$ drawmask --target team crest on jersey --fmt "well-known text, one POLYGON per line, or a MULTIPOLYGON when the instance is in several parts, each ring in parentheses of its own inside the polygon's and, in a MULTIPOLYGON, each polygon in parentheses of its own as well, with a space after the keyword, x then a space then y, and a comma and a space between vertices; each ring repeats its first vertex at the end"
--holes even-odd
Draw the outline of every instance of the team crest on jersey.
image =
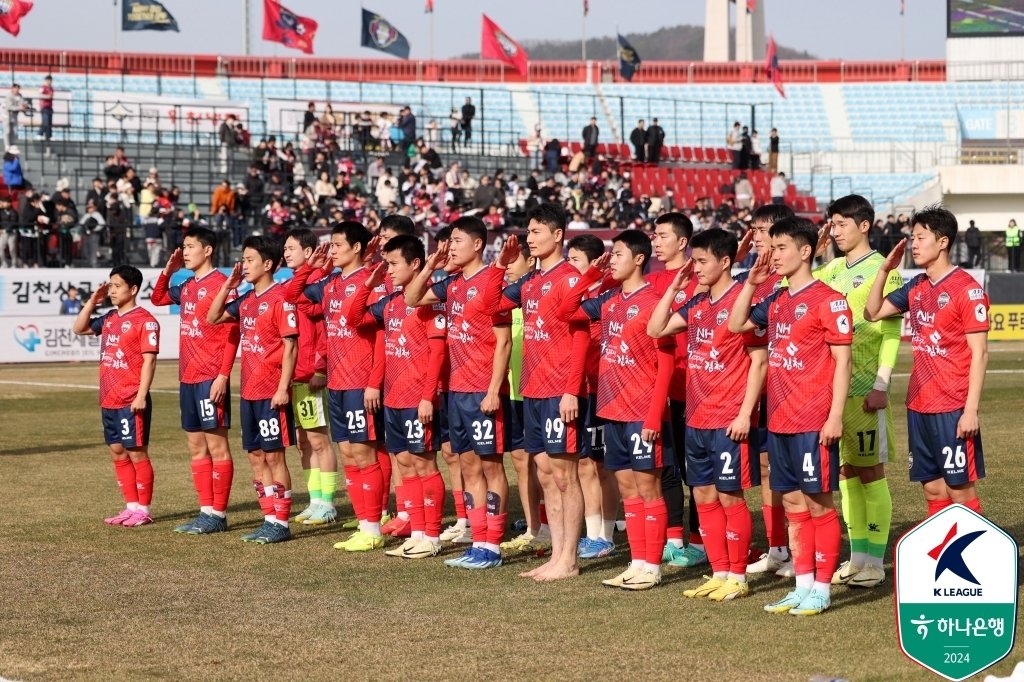
POLYGON ((634 319, 638 315, 639 311, 639 307, 636 305, 631 305, 627 310, 626 317, 627 321, 634 319))
POLYGON ((763 337, 767 333, 767 329, 755 328, 754 333, 756 337, 763 337))
POLYGON ((344 294, 347 298, 355 294, 356 288, 356 284, 348 284, 345 289, 344 294))
POLYGON ((549 281, 542 285, 541 290, 542 297, 543 295, 547 295, 550 291, 552 287, 552 283, 549 281))
POLYGON ((857 288, 864 283, 865 279, 863 275, 858 275, 853 278, 852 283, 852 288, 857 288))
POLYGON ((581 277, 570 277, 569 279, 568 277, 568 282, 569 288, 574 288, 579 281, 581 277))
POLYGON ((466 298, 467 302, 473 299, 477 295, 478 291, 475 286, 469 288, 466 294, 466 298))
POLYGON ((685 291, 679 291, 674 298, 674 303, 678 305, 686 301, 687 295, 685 291))
POLYGON ((197 297, 200 301, 201 300, 207 295, 207 291, 205 287, 204 288, 200 288, 197 292, 197 297))
POLYGON ((262 315, 266 313, 269 308, 269 304, 266 302, 261 302, 258 307, 258 314, 262 315))
POLYGON ((805 315, 808 310, 808 306, 804 303, 800 303, 795 309, 794 314, 796 320, 800 320, 805 315))
POLYGON ((773 286, 773 291, 777 291, 781 289, 782 287, 782 283, 780 279, 779 281, 775 282, 773 286))
POLYGON ((729 313, 725 310, 721 310, 716 317, 716 326, 720 326, 727 321, 729 313))
POLYGON ((132 325, 133 324, 129 321, 124 321, 121 327, 121 331, 122 333, 126 333, 131 329, 132 325))
POLYGON ((939 309, 944 308, 950 301, 950 297, 947 292, 943 292, 937 299, 937 305, 939 309))

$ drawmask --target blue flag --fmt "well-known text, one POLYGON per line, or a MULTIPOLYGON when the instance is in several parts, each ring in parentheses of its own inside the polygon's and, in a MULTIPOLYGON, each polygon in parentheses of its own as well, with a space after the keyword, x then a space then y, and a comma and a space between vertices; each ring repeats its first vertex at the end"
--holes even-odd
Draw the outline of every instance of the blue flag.
POLYGON ((621 76, 627 81, 631 81, 634 74, 641 64, 641 60, 638 54, 624 36, 618 33, 618 52, 620 72, 621 76))
POLYGON ((400 32, 387 20, 380 15, 368 10, 362 9, 362 20, 361 46, 381 51, 405 59, 409 59, 410 46, 405 36, 400 32))
POLYGON ((179 31, 178 25, 175 19, 161 3, 154 0, 122 0, 122 31, 150 30, 163 31, 179 31))

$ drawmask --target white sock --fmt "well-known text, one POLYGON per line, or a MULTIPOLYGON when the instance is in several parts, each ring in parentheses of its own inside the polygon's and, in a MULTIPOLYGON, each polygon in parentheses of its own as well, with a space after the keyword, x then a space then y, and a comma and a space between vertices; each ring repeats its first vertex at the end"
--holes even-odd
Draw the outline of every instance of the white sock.
POLYGON ((673 546, 678 549, 683 549, 683 543, 681 539, 671 538, 666 541, 673 546))
POLYGON ((366 522, 363 520, 359 520, 358 525, 358 531, 360 531, 365 533, 366 531, 366 522))
POLYGON ((706 550, 703 544, 704 543, 693 542, 689 542, 689 546, 695 548, 693 549, 698 550, 706 553, 706 550))
POLYGON ((660 564, 653 564, 648 562, 644 562, 645 566, 644 570, 657 576, 661 576, 661 569, 660 564))
POLYGON ((139 508, 139 504, 136 502, 130 502, 126 503, 126 508, 130 511, 137 511, 139 508))
POLYGON ((603 519, 601 539, 612 542, 614 534, 616 523, 615 519, 603 519))
POLYGON ((412 531, 411 534, 411 539, 416 540, 422 539, 424 536, 424 531, 412 531))
POLYGON ((787 546, 782 546, 776 547, 774 546, 769 548, 769 552, 768 553, 770 558, 781 562, 790 561, 790 555, 787 546))
POLYGON ((273 522, 277 524, 287 528, 289 524, 287 520, 281 520, 274 517, 273 522))
POLYGON ((799 574, 795 577, 797 589, 806 589, 808 590, 812 588, 814 584, 814 573, 808 573, 806 574, 799 574))
POLYGON ((366 533, 375 537, 381 537, 381 525, 378 520, 377 522, 365 522, 365 531, 366 533))
POLYGON ((483 543, 483 548, 492 552, 496 554, 500 554, 500 549, 499 545, 491 543, 483 543))
POLYGON ((864 552, 852 552, 850 560, 851 565, 855 566, 862 567, 868 564, 868 554, 864 552))
POLYGON ((626 529, 626 525, 624 520, 615 520, 615 529, 623 533, 626 529))
POLYGON ((870 566, 879 568, 883 568, 883 561, 882 557, 875 557, 870 555, 866 555, 864 567, 870 566))
POLYGON ((137 507, 137 510, 147 515, 151 514, 150 513, 150 507, 147 505, 143 505, 139 504, 137 507))
POLYGON ((276 517, 273 513, 269 515, 265 515, 264 518, 265 522, 276 522, 276 517))
POLYGON ((424 538, 428 541, 435 545, 439 545, 440 543, 440 539, 439 537, 435 537, 425 536, 424 534, 424 538))
POLYGON ((713 573, 713 577, 720 580, 725 580, 729 577, 729 573, 726 571, 716 571, 713 573))
POLYGON ((201 506, 200 509, 200 513, 206 514, 208 515, 212 515, 214 511, 212 506, 201 506))
POLYGON ((643 569, 646 567, 647 563, 643 560, 631 560, 630 564, 630 568, 643 569))
POLYGON ((586 537, 590 539, 596 539, 601 537, 602 527, 602 516, 599 514, 585 516, 586 537))
POLYGON ((404 521, 409 521, 410 519, 409 513, 405 511, 400 511, 397 515, 399 519, 403 520, 404 521))
POLYGON ((483 548, 485 544, 486 543, 480 542, 475 542, 475 540, 472 544, 473 549, 474 548, 483 548))
POLYGON ((226 512, 224 511, 219 511, 213 510, 209 513, 212 515, 221 518, 226 518, 226 512))
POLYGON ((730 579, 740 583, 746 583, 746 574, 738 574, 730 572, 728 575, 728 579, 730 579))
POLYGON ((538 531, 537 536, 550 535, 550 529, 548 524, 540 524, 538 531))
POLYGON ((815 581, 813 584, 813 590, 826 595, 830 595, 830 583, 821 582, 815 581))

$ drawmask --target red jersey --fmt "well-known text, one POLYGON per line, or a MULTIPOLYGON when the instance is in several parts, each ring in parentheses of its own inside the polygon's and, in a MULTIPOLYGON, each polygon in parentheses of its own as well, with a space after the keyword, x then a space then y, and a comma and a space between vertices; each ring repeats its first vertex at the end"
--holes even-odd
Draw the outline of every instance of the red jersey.
MULTIPOLYGON (((589 396, 597 393, 599 371, 602 346, 602 324, 600 320, 592 320, 589 324, 589 339, 584 368, 585 368, 586 391, 589 396)), ((585 296, 586 301, 596 299, 600 294, 599 290, 600 284, 596 284, 588 290, 585 296)))
POLYGON ((559 397, 565 394, 581 395, 584 389, 582 372, 566 359, 578 354, 585 354, 589 336, 589 324, 581 322, 564 322, 556 316, 555 311, 569 288, 573 287, 581 278, 580 271, 563 259, 546 271, 534 270, 504 289, 503 310, 519 307, 523 309, 523 359, 520 392, 524 397, 535 398, 559 397))
MULTIPOLYGON (((686 375, 688 363, 687 347, 685 334, 680 334, 676 340, 675 353, 675 368, 670 386, 669 396, 671 400, 679 402, 685 401, 687 397, 686 388, 686 375)), ((679 268, 651 273, 644 278, 650 284, 659 297, 663 296, 678 272, 679 268)), ((675 306, 682 306, 693 297, 695 291, 699 284, 696 277, 692 277, 687 286, 676 294, 673 301, 675 306)))
POLYGON ((925 273, 918 274, 886 299, 902 312, 910 312, 909 326, 912 332, 913 362, 906 402, 908 408, 921 413, 944 413, 964 408, 968 391, 971 354, 966 334, 988 332, 988 297, 979 283, 958 266, 936 282, 930 281, 925 273))
MULTIPOLYGON (((454 275, 434 285, 432 290, 438 300, 446 304, 448 327, 447 339, 450 368, 449 390, 455 392, 486 392, 490 386, 494 356, 496 351, 496 341, 493 331, 493 326, 512 325, 510 312, 495 312, 500 298, 505 271, 494 267, 484 267, 467 279, 464 274, 454 275)), ((508 387, 506 371, 501 391, 507 395, 508 387)))
POLYGON ((241 333, 241 398, 248 400, 271 399, 277 391, 281 379, 284 350, 284 339, 298 336, 298 324, 295 305, 286 302, 284 287, 275 282, 258 295, 253 288, 228 305, 227 312, 239 321, 241 333))
MULTIPOLYGON (((201 277, 193 277, 177 286, 169 286, 170 277, 162 272, 158 278, 151 297, 152 304, 161 306, 175 304, 180 306, 179 379, 181 383, 193 384, 213 380, 219 375, 229 376, 239 347, 239 327, 236 320, 220 324, 210 324, 207 320, 207 311, 228 276, 213 268, 201 277)), ((237 292, 233 290, 227 298, 228 304, 237 297, 237 292)))
POLYGON ((717 301, 712 300, 709 292, 699 293, 685 305, 676 311, 687 323, 687 343, 689 362, 686 390, 686 425, 701 429, 716 429, 728 427, 739 413, 744 400, 750 364, 747 348, 766 345, 767 338, 763 330, 746 334, 734 334, 728 331, 728 317, 742 286, 735 282, 717 301))
POLYGON ((384 405, 391 408, 417 408, 422 399, 431 400, 437 395, 437 368, 432 368, 428 360, 431 340, 442 340, 446 337, 447 321, 444 305, 412 307, 407 306, 400 290, 372 305, 369 310, 374 319, 385 328, 384 405))
POLYGON ((122 314, 115 309, 91 320, 90 327, 94 334, 101 336, 100 389, 100 404, 102 408, 117 409, 130 406, 138 394, 143 363, 143 353, 159 353, 159 324, 150 312, 138 306, 122 314))
POLYGON ((297 383, 308 383, 316 373, 327 374, 327 346, 321 306, 304 300, 297 304, 299 337, 298 344, 298 356, 293 381, 297 383))
POLYGON ((798 290, 780 289, 753 308, 749 319, 757 326, 768 331, 769 351, 769 364, 767 376, 768 396, 768 428, 773 433, 790 434, 820 431, 828 417, 831 407, 835 365, 830 345, 850 345, 852 341, 852 317, 845 297, 820 281, 815 280, 798 290))

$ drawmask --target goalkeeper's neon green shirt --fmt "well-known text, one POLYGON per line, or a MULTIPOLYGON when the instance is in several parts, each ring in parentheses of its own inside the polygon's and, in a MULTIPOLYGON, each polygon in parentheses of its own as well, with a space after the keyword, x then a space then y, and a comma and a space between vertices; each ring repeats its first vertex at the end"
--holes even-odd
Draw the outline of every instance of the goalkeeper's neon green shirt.
POLYGON ((521 401, 523 397, 520 392, 520 379, 522 371, 523 353, 523 343, 524 321, 522 308, 514 308, 512 312, 512 320, 511 333, 512 347, 509 365, 509 387, 511 400, 521 401))
MULTIPOLYGON (((877 251, 872 251, 849 265, 845 257, 838 258, 821 266, 814 271, 814 277, 846 296, 853 318, 852 373, 849 397, 865 396, 872 390, 879 366, 894 367, 900 342, 901 322, 899 317, 869 323, 864 318, 864 311, 869 291, 885 259, 877 251)), ((889 273, 883 292, 884 297, 903 285, 902 277, 896 269, 889 273)))

